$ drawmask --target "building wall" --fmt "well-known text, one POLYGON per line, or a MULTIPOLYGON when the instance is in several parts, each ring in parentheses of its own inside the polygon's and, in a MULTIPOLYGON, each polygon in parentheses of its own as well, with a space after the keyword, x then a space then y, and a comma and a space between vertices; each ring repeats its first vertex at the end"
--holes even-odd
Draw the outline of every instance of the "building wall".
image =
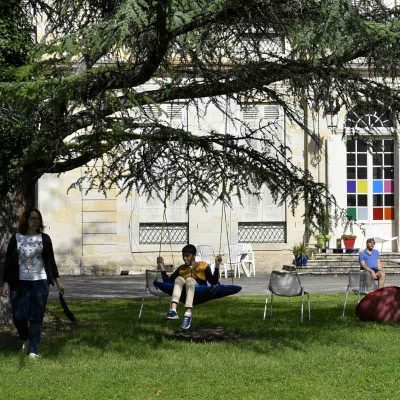
MULTIPOLYGON (((244 197, 242 206, 234 197, 232 209, 226 207, 226 217, 221 226, 222 208, 221 203, 211 201, 207 209, 197 206, 190 206, 188 214, 185 196, 175 203, 170 201, 166 210, 166 222, 162 202, 156 199, 149 200, 134 193, 126 197, 112 189, 108 191, 106 197, 97 191, 72 189, 67 193, 69 186, 81 176, 81 169, 76 169, 60 176, 47 174, 39 181, 39 206, 43 213, 48 232, 52 236, 60 270, 66 274, 119 274, 121 270, 140 272, 155 265, 157 255, 163 255, 167 264, 179 265, 181 258, 180 252, 183 244, 141 244, 139 238, 139 227, 141 223, 188 223, 188 240, 195 245, 205 244, 213 246, 215 252, 227 255, 226 245, 238 242, 238 223, 245 221, 264 221, 281 219, 286 222, 286 243, 252 243, 255 252, 257 271, 270 271, 292 262, 291 247, 302 241, 304 232, 303 214, 305 205, 300 205, 293 216, 288 206, 281 209, 268 200, 268 192, 264 192, 264 202, 257 202, 254 198, 244 197)), ((327 127, 327 119, 309 110, 308 114, 308 126, 320 135, 320 141, 316 142, 310 138, 305 139, 303 131, 286 119, 282 118, 282 128, 285 134, 282 138, 292 150, 292 161, 299 166, 308 168, 317 182, 324 182, 335 196, 339 206, 346 210, 347 204, 346 171, 346 144, 343 129, 346 112, 340 111, 338 129, 333 131, 327 127)), ((213 105, 204 110, 204 120, 197 118, 195 110, 186 110, 172 123, 178 126, 184 126, 199 134, 211 128, 225 132, 225 121, 222 114, 213 105)), ((395 204, 396 216, 393 221, 369 221, 366 234, 356 224, 353 231, 357 236, 356 247, 364 247, 365 235, 388 237, 396 236, 398 231, 398 190, 397 178, 399 167, 398 147, 395 149, 395 204)), ((330 246, 335 247, 337 239, 345 232, 346 228, 341 221, 334 225, 330 246)), ((383 250, 392 250, 395 242, 385 242, 383 250)), ((237 106, 230 104, 232 114, 240 112, 237 106)), ((232 132, 238 127, 228 124, 227 129, 232 132)), ((316 242, 313 235, 310 240, 311 245, 316 242)))
MULTIPOLYGON (((139 244, 139 224, 145 222, 162 222, 164 209, 160 200, 147 200, 134 192, 126 198, 124 194, 118 196, 115 190, 109 190, 106 197, 101 193, 83 188, 82 192, 77 189, 67 191, 70 185, 81 177, 81 168, 58 176, 47 174, 39 182, 39 206, 43 212, 48 231, 52 236, 59 266, 62 273, 89 274, 118 273, 122 270, 141 272, 148 267, 155 265, 156 256, 161 253, 165 258, 167 263, 177 265, 181 262, 181 244, 139 244)), ((214 247, 215 252, 227 253, 226 246, 238 242, 238 222, 282 220, 287 222, 287 239, 285 243, 254 243, 253 248, 255 252, 257 269, 266 272, 292 262, 291 246, 302 240, 304 230, 302 215, 304 208, 300 207, 295 216, 284 206, 279 208, 269 200, 258 202, 251 198, 245 197, 241 206, 237 199, 233 199, 233 207, 226 209, 227 218, 221 233, 222 205, 211 200, 206 210, 200 206, 191 206, 188 214, 186 208, 186 198, 175 204, 170 203, 166 212, 167 222, 184 222, 189 224, 189 241, 194 244, 208 244, 214 247)), ((213 104, 204 109, 204 118, 198 118, 194 108, 181 113, 181 118, 171 122, 200 134, 212 128, 224 133, 226 122, 222 113, 213 104)), ((304 138, 301 130, 284 119, 283 114, 280 122, 282 137, 293 150, 293 161, 303 166, 304 159, 304 138)), ((229 104, 231 113, 240 113, 239 105, 229 104)), ((230 133, 238 129, 229 121, 227 127, 230 133)), ((263 195, 266 200, 269 196, 267 190, 263 195)))

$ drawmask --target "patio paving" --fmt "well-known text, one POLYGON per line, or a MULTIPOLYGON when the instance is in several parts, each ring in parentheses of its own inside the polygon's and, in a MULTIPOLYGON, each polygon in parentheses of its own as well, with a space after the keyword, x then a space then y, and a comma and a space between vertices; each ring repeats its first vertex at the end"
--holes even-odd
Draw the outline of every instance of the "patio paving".
MULTIPOLYGON (((63 276, 62 278, 66 291, 65 295, 66 299, 100 299, 123 298, 141 298, 145 285, 145 275, 129 275, 127 276, 63 276)), ((311 293, 344 293, 347 286, 347 275, 305 275, 300 277, 305 290, 311 293)), ((234 278, 234 284, 242 286, 242 291, 237 295, 260 295, 265 294, 266 285, 269 280, 269 274, 265 273, 258 273, 255 277, 245 278, 247 277, 234 278)), ((400 277, 397 275, 387 275, 386 286, 395 286, 400 285, 400 277)), ((57 297, 57 290, 53 287, 50 291, 49 299, 53 299, 57 297)), ((231 284, 233 280, 229 279, 221 279, 221 284, 231 284)))

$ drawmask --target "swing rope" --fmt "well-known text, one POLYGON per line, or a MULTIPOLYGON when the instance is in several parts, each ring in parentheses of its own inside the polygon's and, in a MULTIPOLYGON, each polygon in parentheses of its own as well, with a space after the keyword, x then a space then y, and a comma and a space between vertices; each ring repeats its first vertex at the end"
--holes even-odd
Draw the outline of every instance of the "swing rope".
MULTIPOLYGON (((172 262, 174 266, 175 264, 174 255, 173 253, 171 237, 169 228, 168 226, 167 215, 166 210, 167 212, 167 189, 165 186, 165 192, 163 202, 163 217, 161 227, 161 231, 158 256, 159 257, 161 256, 161 252, 163 240, 163 236, 164 228, 166 228, 168 240, 170 247, 170 251, 172 258, 172 262)), ((157 271, 156 280, 158 277, 158 268, 157 271)))
MULTIPOLYGON (((222 203, 221 216, 220 230, 219 249, 219 255, 221 252, 222 237, 223 225, 223 221, 225 221, 225 226, 227 243, 228 253, 228 257, 230 268, 231 280, 233 286, 234 270, 233 272, 231 253, 231 249, 228 231, 228 224, 226 214, 226 208, 224 200, 226 193, 226 177, 224 176, 222 180, 222 192, 220 198, 222 203)), ((227 153, 227 143, 228 121, 228 100, 226 96, 225 113, 224 147, 223 145, 224 152, 224 160, 226 165, 227 153)))

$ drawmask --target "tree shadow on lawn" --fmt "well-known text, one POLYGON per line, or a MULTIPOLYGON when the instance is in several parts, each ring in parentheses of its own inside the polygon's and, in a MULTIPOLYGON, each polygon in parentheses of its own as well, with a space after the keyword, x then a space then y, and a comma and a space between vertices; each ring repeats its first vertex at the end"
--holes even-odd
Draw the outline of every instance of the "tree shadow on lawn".
MULTIPOLYGON (((219 343, 224 346, 233 346, 260 354, 269 354, 273 351, 286 348, 298 351, 307 351, 316 344, 331 346, 358 348, 366 350, 364 337, 368 339, 372 326, 381 330, 394 330, 394 325, 369 324, 359 321, 355 316, 355 301, 349 303, 346 320, 341 318, 343 296, 331 296, 327 295, 312 303, 311 314, 312 320, 308 321, 308 311, 305 306, 304 323, 300 323, 300 298, 277 298, 274 302, 274 314, 271 319, 268 313, 266 320, 262 320, 264 307, 265 297, 259 296, 226 298, 204 304, 194 309, 192 329, 221 326, 225 331, 249 337, 249 340, 219 343)), ((136 321, 140 304, 139 300, 85 301, 71 302, 70 306, 80 324, 74 328, 64 319, 60 319, 62 312, 58 303, 51 302, 48 307, 52 318, 45 324, 42 345, 43 354, 47 357, 57 357, 65 347, 75 345, 84 351, 100 350, 105 353, 114 352, 126 357, 147 358, 160 348, 173 350, 181 347, 179 341, 168 339, 174 330, 180 330, 180 321, 168 321, 160 314, 158 300, 148 299, 145 305, 145 311, 141 320, 136 321)), ((3 354, 15 354, 20 342, 11 331, 7 332, 0 329, 0 341, 3 354)), ((169 305, 164 301, 165 312, 169 305)))

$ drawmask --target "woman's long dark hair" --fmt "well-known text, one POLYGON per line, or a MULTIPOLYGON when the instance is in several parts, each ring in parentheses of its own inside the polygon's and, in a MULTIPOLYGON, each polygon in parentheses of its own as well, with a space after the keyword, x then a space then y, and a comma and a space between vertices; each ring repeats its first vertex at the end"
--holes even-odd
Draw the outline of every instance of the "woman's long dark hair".
POLYGON ((36 212, 39 215, 40 219, 40 224, 38 230, 37 228, 37 233, 41 233, 44 229, 43 220, 42 216, 40 212, 37 208, 29 208, 24 211, 20 217, 18 222, 17 231, 22 234, 26 234, 28 230, 29 226, 28 222, 29 218, 30 217, 32 212, 36 212))

